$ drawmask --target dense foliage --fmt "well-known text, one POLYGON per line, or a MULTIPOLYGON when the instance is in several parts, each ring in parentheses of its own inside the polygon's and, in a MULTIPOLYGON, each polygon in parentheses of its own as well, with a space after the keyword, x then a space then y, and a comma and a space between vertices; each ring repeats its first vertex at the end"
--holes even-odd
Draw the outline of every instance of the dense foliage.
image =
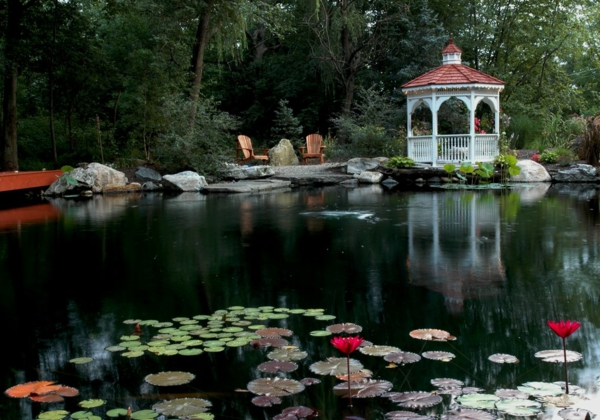
POLYGON ((258 146, 270 146, 282 136, 298 143, 308 133, 320 132, 333 147, 328 150, 341 157, 355 153, 392 156, 403 154, 405 115, 400 85, 441 64, 441 52, 451 33, 463 52, 463 63, 506 81, 501 104, 511 123, 506 129, 515 146, 540 149, 564 147, 583 134, 585 117, 598 115, 598 41, 600 6, 592 1, 456 0, 315 0, 0 0, 0 74, 3 79, 0 142, 0 170, 30 170, 94 160, 126 165, 145 160, 164 167, 209 171, 220 161, 233 160, 236 134, 248 134, 258 146))

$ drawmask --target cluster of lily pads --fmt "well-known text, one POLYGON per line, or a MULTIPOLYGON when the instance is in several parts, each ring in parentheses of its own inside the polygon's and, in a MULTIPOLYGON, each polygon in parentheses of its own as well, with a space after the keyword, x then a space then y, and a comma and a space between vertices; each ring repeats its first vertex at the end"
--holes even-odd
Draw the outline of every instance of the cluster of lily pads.
MULTIPOLYGON (((267 359, 256 367, 259 377, 247 383, 245 391, 255 394, 248 402, 265 409, 284 404, 285 399, 301 393, 307 388, 322 385, 321 379, 313 377, 293 379, 290 374, 298 370, 309 354, 299 346, 290 344, 291 330, 267 325, 294 315, 312 318, 319 321, 334 321, 336 316, 326 314, 320 309, 292 309, 267 306, 252 308, 234 306, 206 315, 174 318, 170 321, 130 319, 123 322, 133 328, 132 334, 121 335, 118 343, 105 349, 126 358, 138 358, 148 353, 164 357, 199 356, 203 353, 224 352, 230 347, 241 348, 263 349, 267 359)), ((426 420, 438 417, 431 414, 432 407, 438 406, 443 408, 442 420, 456 419, 491 420, 502 415, 518 416, 535 416, 543 412, 545 405, 564 407, 558 414, 567 420, 596 416, 587 410, 573 408, 574 404, 585 399, 583 388, 572 386, 573 393, 568 395, 564 393, 564 383, 527 382, 514 389, 500 389, 491 394, 484 393, 482 389, 466 386, 459 379, 437 378, 430 381, 435 390, 402 392, 393 391, 394 384, 384 379, 373 378, 373 374, 358 359, 347 357, 330 357, 302 367, 318 376, 333 376, 339 381, 330 391, 341 397, 356 398, 386 398, 399 408, 385 414, 386 419, 409 419, 426 420)), ((211 420, 215 417, 209 411, 213 403, 201 398, 175 398, 155 403, 150 408, 134 411, 129 408, 114 408, 103 413, 110 418, 144 419, 167 418, 211 420)), ((368 357, 381 358, 381 367, 398 368, 427 359, 436 362, 451 362, 456 356, 447 351, 424 351, 419 354, 402 350, 398 347, 362 341, 357 351, 368 357)), ((98 414, 89 410, 105 405, 105 400, 93 399, 78 403, 84 410, 73 413, 63 410, 50 410, 42 412, 37 418, 47 420, 70 419, 102 419, 98 414)), ((186 385, 196 378, 193 372, 165 371, 146 375, 143 381, 157 387, 186 385)), ((21 398, 46 394, 56 394, 69 388, 49 382, 37 386, 21 384, 4 391, 7 396, 21 398)), ((276 420, 293 420, 320 416, 327 417, 328 407, 296 406, 285 407, 272 418, 276 420)), ((350 336, 362 332, 362 327, 353 323, 338 323, 310 332, 311 337, 350 336)), ((419 329, 409 332, 411 338, 426 341, 446 342, 457 340, 450 333, 436 329, 419 329)), ((547 350, 536 353, 537 357, 549 362, 578 361, 582 356, 578 353, 564 350, 547 350)), ((516 356, 500 353, 489 356, 489 361, 496 363, 519 363, 516 356)), ((94 362, 92 358, 78 357, 70 361, 77 364, 94 362)), ((40 403, 45 400, 30 398, 40 403)))

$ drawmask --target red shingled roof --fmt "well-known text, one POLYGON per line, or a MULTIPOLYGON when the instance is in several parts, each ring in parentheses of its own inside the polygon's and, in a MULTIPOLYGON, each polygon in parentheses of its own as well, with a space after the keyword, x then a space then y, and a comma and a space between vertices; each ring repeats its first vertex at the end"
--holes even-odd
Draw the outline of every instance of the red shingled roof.
POLYGON ((463 51, 454 44, 453 38, 450 38, 448 45, 442 50, 442 54, 451 53, 462 53, 463 51))
MULTIPOLYGON (((431 85, 464 84, 471 84, 476 83, 500 85, 504 85, 504 82, 501 80, 461 64, 446 64, 428 72, 402 85, 402 88, 411 88, 431 85)), ((455 44, 449 44, 446 48, 455 44)))

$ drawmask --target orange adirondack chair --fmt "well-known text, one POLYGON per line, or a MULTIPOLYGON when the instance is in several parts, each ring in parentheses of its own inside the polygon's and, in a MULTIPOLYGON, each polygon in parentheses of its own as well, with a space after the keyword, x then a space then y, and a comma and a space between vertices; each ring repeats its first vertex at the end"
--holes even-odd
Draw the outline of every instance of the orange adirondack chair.
POLYGON ((308 164, 308 159, 312 158, 316 158, 320 159, 320 163, 324 163, 323 150, 327 147, 322 144, 323 140, 322 136, 319 134, 311 134, 306 137, 306 146, 299 147, 303 160, 304 164, 308 164))
POLYGON ((257 160, 264 161, 265 163, 269 161, 268 153, 268 149, 264 149, 264 155, 255 155, 251 141, 250 137, 243 135, 238 135, 237 139, 236 158, 239 163, 244 163, 249 162, 253 160, 257 160))

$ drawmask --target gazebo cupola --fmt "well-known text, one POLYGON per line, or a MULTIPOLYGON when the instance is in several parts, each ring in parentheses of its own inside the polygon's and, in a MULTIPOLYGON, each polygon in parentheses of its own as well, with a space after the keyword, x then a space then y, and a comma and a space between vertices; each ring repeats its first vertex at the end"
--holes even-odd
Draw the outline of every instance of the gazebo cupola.
POLYGON ((498 153, 500 109, 500 93, 504 87, 504 82, 496 78, 462 64, 461 59, 462 50, 455 45, 451 37, 449 42, 442 52, 442 65, 402 85, 402 91, 407 97, 407 134, 408 156, 416 162, 430 163, 434 166, 445 163, 476 162, 491 162, 498 153), (465 103, 469 116, 469 133, 438 135, 438 113, 442 103, 453 97, 465 103), (422 103, 431 110, 432 117, 431 134, 413 133, 412 114, 422 103), (494 114, 494 133, 482 133, 475 121, 475 111, 480 102, 487 103, 494 114))

